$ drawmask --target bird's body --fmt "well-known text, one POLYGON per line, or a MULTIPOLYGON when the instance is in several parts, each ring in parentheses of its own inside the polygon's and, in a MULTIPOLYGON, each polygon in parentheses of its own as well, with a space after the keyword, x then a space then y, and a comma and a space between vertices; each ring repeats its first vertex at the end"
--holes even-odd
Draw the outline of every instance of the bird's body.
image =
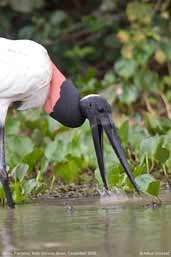
POLYGON ((0 181, 3 185, 8 204, 11 208, 15 207, 13 201, 8 182, 8 176, 6 170, 4 136, 4 132, 5 120, 9 106, 16 102, 20 102, 19 110, 29 109, 35 107, 42 107, 50 116, 64 125, 70 127, 78 127, 82 125, 87 117, 91 126, 94 145, 103 182, 106 189, 108 189, 108 187, 105 175, 105 170, 103 156, 103 145, 102 141, 103 137, 103 130, 105 131, 113 148, 117 155, 125 171, 129 177, 134 187, 138 192, 138 189, 127 163, 111 116, 111 109, 106 100, 98 95, 90 95, 81 99, 79 92, 72 82, 66 79, 65 77, 52 62, 45 48, 39 44, 30 40, 11 40, 3 38, 0 38, 0 181))
MULTIPOLYGON (((21 102, 19 109, 22 110, 31 108, 35 107, 39 107, 44 105, 49 93, 51 79, 52 79, 53 66, 46 49, 39 44, 30 40, 11 40, 0 38, 0 106, 5 110, 8 106, 17 101, 21 102)), ((4 117, 1 113, 0 121, 3 122, 4 117)))

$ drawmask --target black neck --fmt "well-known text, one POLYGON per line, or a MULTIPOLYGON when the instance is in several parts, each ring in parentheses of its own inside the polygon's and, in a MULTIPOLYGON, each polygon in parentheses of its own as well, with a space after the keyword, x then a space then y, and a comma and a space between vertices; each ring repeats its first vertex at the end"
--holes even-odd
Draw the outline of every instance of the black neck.
POLYGON ((67 80, 65 80, 62 85, 61 88, 60 97, 55 106, 54 107, 53 112, 49 115, 64 125, 70 127, 78 127, 82 125, 84 123, 85 119, 84 115, 81 113, 80 108, 80 94, 77 88, 73 85, 71 81, 67 80))

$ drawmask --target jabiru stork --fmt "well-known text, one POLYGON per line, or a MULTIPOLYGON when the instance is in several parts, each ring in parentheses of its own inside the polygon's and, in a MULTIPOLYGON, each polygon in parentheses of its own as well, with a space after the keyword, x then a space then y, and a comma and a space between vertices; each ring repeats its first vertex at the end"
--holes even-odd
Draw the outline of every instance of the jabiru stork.
POLYGON ((44 111, 50 115, 54 119, 66 126, 73 128, 81 126, 84 122, 86 118, 89 120, 95 149, 100 172, 105 189, 108 190, 108 186, 105 174, 105 170, 103 154, 103 130, 106 132, 108 139, 121 163, 125 171, 137 192, 140 192, 129 168, 114 124, 112 120, 111 107, 105 99, 98 95, 89 95, 81 98, 78 90, 71 81, 65 78, 65 77, 52 62, 46 50, 42 45, 30 40, 11 40, 3 38, 0 38, 0 182, 2 183, 6 197, 8 206, 13 209, 15 205, 13 201, 9 185, 8 176, 6 169, 4 138, 4 130, 6 117, 9 106, 13 105, 15 102, 20 103, 19 110, 23 110, 38 107, 43 107, 44 111))

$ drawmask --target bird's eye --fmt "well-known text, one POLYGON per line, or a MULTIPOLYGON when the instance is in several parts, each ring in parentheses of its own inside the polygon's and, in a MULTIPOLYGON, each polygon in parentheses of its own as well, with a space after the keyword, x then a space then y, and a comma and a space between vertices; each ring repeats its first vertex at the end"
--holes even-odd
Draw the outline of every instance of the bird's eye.
POLYGON ((103 112, 105 111, 103 107, 98 107, 98 112, 102 113, 103 112))

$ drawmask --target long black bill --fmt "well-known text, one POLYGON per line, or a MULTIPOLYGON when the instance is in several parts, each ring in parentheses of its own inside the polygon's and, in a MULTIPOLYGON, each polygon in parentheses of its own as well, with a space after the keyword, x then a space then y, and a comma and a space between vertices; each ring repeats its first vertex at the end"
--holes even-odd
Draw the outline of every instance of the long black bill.
POLYGON ((103 128, 106 133, 109 140, 119 160, 125 171, 136 191, 139 193, 139 190, 136 183, 134 178, 129 168, 125 155, 123 150, 114 124, 110 115, 108 116, 102 117, 100 120, 101 125, 91 124, 93 139, 97 157, 98 162, 101 175, 104 185, 104 186, 108 191, 108 186, 106 180, 105 174, 105 170, 103 156, 102 142, 101 141, 103 128))
POLYGON ((92 131, 92 135, 95 149, 98 163, 100 171, 100 172, 105 189, 108 190, 108 186, 105 174, 104 158, 103 153, 103 129, 101 125, 99 125, 93 124, 95 125, 91 125, 92 131))

